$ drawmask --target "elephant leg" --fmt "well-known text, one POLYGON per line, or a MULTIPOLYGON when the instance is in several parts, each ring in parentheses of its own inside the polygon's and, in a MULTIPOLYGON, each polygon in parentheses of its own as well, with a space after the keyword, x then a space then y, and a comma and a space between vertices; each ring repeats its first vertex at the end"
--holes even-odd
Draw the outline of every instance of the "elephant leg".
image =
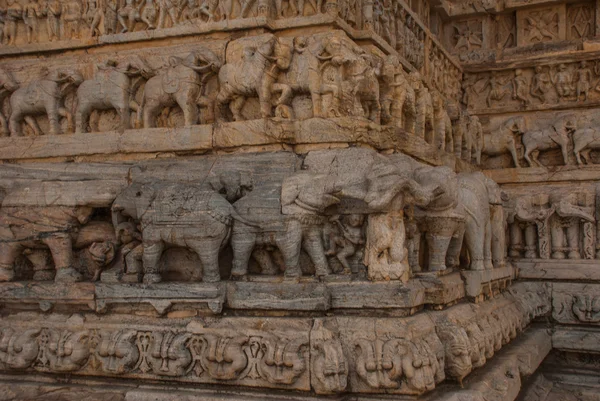
POLYGON ((125 106, 116 107, 117 110, 120 117, 120 125, 119 132, 122 133, 130 127, 130 122, 129 107, 126 102, 125 106))
POLYGON ((219 282, 221 279, 219 269, 219 251, 225 236, 214 238, 206 238, 195 240, 190 240, 186 241, 187 245, 196 253, 197 253, 201 261, 203 270, 202 281, 208 283, 219 282))
POLYGON ((408 257, 409 265, 413 272, 419 272, 422 270, 419 259, 420 251, 421 232, 417 229, 415 233, 413 233, 412 237, 407 243, 408 257))
POLYGON ((443 235, 440 233, 432 233, 428 231, 426 234, 426 238, 428 246, 429 258, 429 271, 441 271, 446 270, 446 256, 452 237, 448 235, 443 235))
POLYGON ((311 90, 311 97, 313 105, 313 117, 317 118, 322 116, 321 103, 321 95, 319 91, 317 90, 311 90))
POLYGON ((0 282, 12 281, 15 275, 14 270, 14 263, 16 259, 23 251, 23 247, 20 243, 16 242, 0 242, 0 282))
POLYGON ((563 158, 564 164, 565 165, 569 165, 568 154, 568 148, 566 142, 565 144, 561 146, 561 150, 563 158))
POLYGON ((160 107, 160 103, 155 100, 146 99, 145 104, 143 111, 143 124, 144 128, 152 128, 156 127, 156 119, 158 115, 160 107))
MULTIPOLYGON (((84 103, 80 103, 76 114, 75 121, 75 133, 82 133, 87 132, 87 126, 91 111, 91 105, 84 103)), ((78 101, 82 102, 81 96, 78 101)))
POLYGON ((69 234, 56 234, 42 240, 49 248, 53 258, 56 271, 55 281, 67 283, 72 282, 77 282, 82 280, 82 275, 73 267, 73 258, 72 239, 69 234))
POLYGON ((261 269, 261 275, 276 275, 280 272, 278 266, 274 263, 272 258, 268 250, 263 248, 257 248, 252 253, 252 259, 256 260, 261 269))
POLYGON ((579 220, 571 223, 567 229, 568 259, 581 259, 580 246, 580 227, 579 220))
POLYGON ((0 127, 1 131, 0 132, 0 136, 4 136, 2 137, 8 136, 11 134, 10 133, 8 125, 8 121, 2 112, 1 114, 0 112, 0 127))
POLYGON ((542 165, 538 158, 539 156, 540 151, 538 150, 534 150, 531 155, 535 165, 539 167, 542 167, 542 165))
MULTIPOLYGON (((516 168, 520 168, 520 166, 516 149, 516 144, 515 146, 514 140, 510 139, 512 140, 509 150, 516 168)), ((481 152, 478 153, 479 157, 481 152)), ((530 163, 530 160, 527 161, 530 163)))
POLYGON ((73 116, 71 112, 70 111, 64 107, 60 107, 58 111, 59 116, 66 118, 67 122, 67 132, 71 133, 74 129, 74 125, 73 116))
POLYGON ((299 221, 291 220, 288 225, 287 231, 278 235, 275 240, 277 245, 283 256, 285 267, 285 277, 298 277, 302 275, 301 269, 299 265, 300 254, 302 246, 302 231, 303 233, 302 225, 299 221))
MULTIPOLYGON (((532 151, 533 150, 526 146, 525 148, 524 157, 530 167, 531 167, 533 166, 533 162, 531 158, 530 159, 530 155, 532 151)), ((513 155, 513 159, 515 159, 515 155, 513 155)), ((512 154, 512 150, 511 148, 511 152, 512 154)), ((516 151, 515 149, 515 153, 516 155, 516 151)))
POLYGON ((10 117, 9 122, 9 127, 10 135, 13 136, 22 136, 22 131, 21 122, 23 118, 22 112, 15 110, 13 107, 13 111, 10 117))
MULTIPOLYGON (((248 232, 240 233, 236 233, 234 232, 231 239, 231 244, 233 251, 233 265, 231 275, 233 277, 241 277, 247 275, 250 258, 256 242, 256 234, 248 232)), ((237 224, 243 224, 241 223, 236 223, 237 224)))
POLYGON ((48 118, 49 126, 49 135, 58 135, 60 132, 59 111, 58 110, 57 99, 54 99, 46 104, 46 110, 48 118))
POLYGON ((242 96, 238 96, 231 101, 229 105, 230 110, 233 116, 233 120, 236 121, 240 121, 243 119, 241 113, 241 111, 244 105, 246 99, 242 96))
POLYGON ((470 262, 470 270, 485 270, 484 255, 484 244, 486 240, 485 235, 486 235, 484 226, 477 223, 473 217, 467 215, 467 220, 465 224, 465 242, 469 252, 470 262))
POLYGON ((586 165, 590 163, 590 151, 591 153, 592 149, 586 149, 581 152, 581 154, 586 165))
POLYGON ((25 116, 24 119, 25 123, 33 130, 34 136, 40 136, 43 134, 36 119, 34 117, 30 116, 25 116))
POLYGON ((197 97, 197 91, 193 89, 189 89, 182 93, 178 93, 176 96, 176 101, 179 106, 182 110, 184 115, 184 123, 186 127, 196 125, 198 122, 198 109, 195 100, 197 97))
POLYGON ((488 216, 485 222, 485 228, 484 226, 485 231, 484 244, 484 264, 486 269, 493 269, 492 254, 492 250, 491 246, 492 240, 492 230, 491 223, 488 216))
POLYGON ((316 277, 324 277, 330 274, 330 270, 323 245, 322 238, 322 233, 320 227, 311 227, 304 230, 304 237, 302 241, 302 247, 309 255, 315 266, 316 277))
POLYGON ((513 258, 520 258, 522 253, 521 251, 523 248, 523 234, 521 226, 518 222, 513 222, 509 227, 510 235, 509 256, 513 258))
POLYGON ((448 251, 446 257, 446 263, 447 267, 456 268, 460 267, 460 256, 464 239, 464 232, 465 234, 464 226, 460 226, 458 230, 452 237, 449 244, 448 251))
POLYGON ((157 283, 163 280, 159 271, 159 262, 165 247, 163 241, 157 241, 155 242, 144 242, 143 247, 143 269, 144 271, 143 282, 147 284, 157 283))

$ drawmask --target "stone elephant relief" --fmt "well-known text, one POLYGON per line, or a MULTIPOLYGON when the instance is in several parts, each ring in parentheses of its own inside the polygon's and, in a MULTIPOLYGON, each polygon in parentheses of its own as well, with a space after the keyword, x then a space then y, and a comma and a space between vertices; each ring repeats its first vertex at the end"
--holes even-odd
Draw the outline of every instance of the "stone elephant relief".
MULTIPOLYGON (((217 120, 224 120, 225 105, 228 105, 235 122, 243 119, 241 112, 247 97, 258 97, 260 105, 260 113, 262 118, 272 117, 272 103, 274 90, 278 88, 276 82, 281 71, 288 70, 292 56, 292 46, 279 39, 275 35, 269 34, 261 44, 256 46, 248 46, 244 48, 242 57, 237 61, 223 65, 219 71, 218 77, 220 88, 216 101, 216 108, 217 120)), ((283 92, 277 104, 286 96, 283 92)))
POLYGON ((144 87, 144 91, 142 107, 143 112, 143 124, 145 128, 151 128, 156 126, 156 118, 163 108, 177 105, 183 110, 185 127, 198 124, 198 104, 207 80, 212 75, 218 72, 221 66, 221 62, 213 52, 205 48, 201 48, 184 58, 170 57, 169 65, 155 76, 149 79, 144 87))
POLYGON ((79 227, 88 222, 93 212, 93 208, 85 206, 68 207, 64 206, 48 206, 44 207, 4 207, 0 209, 0 281, 11 281, 14 277, 14 263, 24 250, 45 247, 50 249, 56 270, 55 281, 60 282, 72 282, 81 280, 83 276, 74 268, 73 257, 73 244, 79 227))
POLYGON ((576 122, 573 116, 567 115, 559 118, 550 126, 542 129, 525 132, 522 137, 522 141, 525 149, 524 157, 530 167, 536 166, 543 167, 538 158, 540 152, 557 148, 561 149, 564 165, 569 165, 568 154, 568 147, 571 141, 570 135, 577 129, 576 122))
MULTIPOLYGON (((11 94, 19 88, 19 85, 10 72, 0 69, 0 110, 5 102, 5 100, 10 98, 11 94)), ((7 136, 10 134, 7 115, 6 117, 3 111, 0 111, 0 136, 7 136)))
MULTIPOLYGON (((143 80, 150 78, 154 73, 142 58, 138 58, 120 63, 110 59, 105 65, 99 65, 96 76, 81 83, 77 91, 78 104, 75 121, 76 133, 87 132, 87 128, 90 123, 90 114, 95 110, 116 110, 119 116, 120 122, 119 128, 122 132, 130 127, 130 110, 135 111, 137 115, 136 120, 139 125, 142 108, 133 98, 143 80)), ((92 122, 91 133, 99 130, 92 122)))
POLYGON ((233 218, 245 222, 244 218, 240 217, 225 197, 213 189, 197 185, 159 181, 145 183, 135 182, 118 195, 112 206, 113 220, 115 228, 128 217, 138 221, 141 225, 143 254, 143 281, 148 284, 162 281, 159 263, 162 255, 167 245, 188 248, 197 254, 202 264, 204 282, 216 282, 220 280, 218 257, 220 251, 228 242, 233 218))
POLYGON ((327 276, 330 271, 323 244, 323 226, 327 220, 324 214, 326 208, 340 202, 335 194, 341 191, 340 185, 333 176, 299 173, 284 180, 281 189, 264 187, 253 191, 233 204, 242 218, 253 225, 238 219, 234 223, 231 241, 234 254, 232 276, 239 277, 247 274, 249 260, 256 245, 277 247, 283 256, 286 276, 295 277, 302 275, 300 267, 300 255, 302 248, 307 252, 315 266, 317 276, 327 276), (280 202, 269 209, 265 205, 265 199, 276 199, 280 195, 280 202))
POLYGON ((416 254, 411 259, 413 263, 413 270, 419 271, 418 258, 420 235, 425 232, 429 257, 428 262, 429 270, 435 271, 444 270, 448 267, 457 267, 460 263, 459 259, 464 240, 469 256, 469 269, 475 270, 493 269, 492 259, 496 259, 499 265, 505 263, 502 255, 492 256, 492 241, 493 233, 497 236, 496 240, 503 243, 504 223, 494 218, 493 223, 503 227, 492 227, 490 204, 496 201, 490 191, 494 185, 482 173, 463 173, 456 175, 450 169, 442 167, 424 167, 415 169, 412 177, 419 183, 432 185, 436 182, 441 190, 439 195, 429 205, 415 209, 415 216, 420 232, 413 237, 414 244, 412 248, 416 254))
POLYGON ((54 72, 46 72, 45 76, 26 85, 14 91, 10 98, 11 113, 9 121, 9 128, 11 136, 19 136, 23 135, 22 126, 24 120, 36 136, 43 135, 33 115, 47 114, 49 125, 48 135, 56 135, 60 133, 60 117, 66 118, 70 131, 73 126, 73 119, 71 114, 64 105, 64 99, 67 94, 72 91, 83 81, 83 77, 77 72, 62 70, 54 72))
POLYGON ((519 168, 520 167, 515 138, 515 135, 519 135, 525 133, 525 121, 523 117, 515 117, 507 120, 502 124, 493 132, 485 133, 483 136, 483 146, 481 153, 489 157, 500 155, 506 153, 510 153, 515 167, 519 168))

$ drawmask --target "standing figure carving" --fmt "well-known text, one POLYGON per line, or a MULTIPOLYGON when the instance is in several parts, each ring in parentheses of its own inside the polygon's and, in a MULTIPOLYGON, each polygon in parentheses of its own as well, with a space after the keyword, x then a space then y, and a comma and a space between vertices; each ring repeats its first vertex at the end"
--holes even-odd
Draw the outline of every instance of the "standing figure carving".
POLYGON ((16 43, 18 28, 18 21, 23 18, 23 8, 20 3, 15 0, 7 0, 7 7, 4 28, 4 38, 5 44, 10 45, 15 45, 16 43))

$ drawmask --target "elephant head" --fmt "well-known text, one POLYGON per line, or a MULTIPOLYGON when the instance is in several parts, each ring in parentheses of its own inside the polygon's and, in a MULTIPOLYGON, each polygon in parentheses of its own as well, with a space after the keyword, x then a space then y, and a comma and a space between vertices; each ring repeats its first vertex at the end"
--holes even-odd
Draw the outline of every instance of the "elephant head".
POLYGON ((47 79, 55 82, 59 84, 60 90, 60 95, 64 96, 70 92, 76 90, 79 86, 84 80, 83 76, 79 71, 67 69, 61 69, 47 74, 47 79))
POLYGON ((13 92, 19 88, 19 84, 9 72, 5 70, 0 68, 0 96, 3 95, 5 96, 13 92))
POLYGON ((452 190, 457 191, 451 185, 446 188, 447 181, 443 179, 449 175, 443 170, 437 170, 428 167, 418 168, 413 174, 414 180, 409 172, 403 171, 391 163, 385 163, 375 162, 367 175, 368 190, 364 200, 372 210, 384 210, 392 207, 399 194, 409 198, 404 200, 405 203, 412 203, 421 206, 442 204, 452 197, 452 190))
POLYGON ((237 171, 231 171, 220 174, 219 176, 214 176, 209 179, 210 183, 210 188, 224 196, 228 202, 232 204, 243 197, 249 192, 253 190, 253 184, 252 177, 248 174, 237 171))
POLYGON ((198 73, 203 74, 218 73, 218 72, 222 65, 222 63, 216 55, 216 54, 204 47, 200 47, 199 49, 191 53, 180 62, 187 67, 192 69, 198 73))
POLYGON ((156 184, 151 182, 150 183, 134 182, 120 193, 112 204, 112 209, 113 227, 118 227, 120 223, 124 221, 124 216, 128 216, 135 219, 141 219, 142 217, 150 207, 157 194, 156 188, 156 184))
POLYGON ((285 179, 282 185, 281 198, 282 210, 284 214, 309 213, 322 213, 328 207, 341 202, 337 195, 341 190, 334 176, 305 173, 299 173, 285 179))

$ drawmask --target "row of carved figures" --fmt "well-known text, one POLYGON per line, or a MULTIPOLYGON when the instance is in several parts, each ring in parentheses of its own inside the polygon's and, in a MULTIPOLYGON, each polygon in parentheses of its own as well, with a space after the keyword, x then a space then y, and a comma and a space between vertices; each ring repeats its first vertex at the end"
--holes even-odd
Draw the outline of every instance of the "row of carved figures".
POLYGON ((463 103, 470 109, 481 109, 485 104, 488 108, 501 107, 517 104, 521 107, 548 105, 569 102, 585 102, 589 100, 596 100, 600 91, 600 65, 599 60, 593 61, 582 61, 575 63, 565 63, 547 66, 543 65, 527 68, 518 68, 513 71, 470 74, 466 76, 463 83, 464 91, 463 103))
POLYGON ((595 213, 595 195, 585 191, 566 192, 558 190, 551 194, 545 193, 515 197, 507 206, 509 227, 509 256, 516 259, 522 258, 531 259, 594 259, 600 257, 600 253, 596 248, 597 227, 595 213))
POLYGON ((535 318, 549 312, 549 296, 542 291, 520 292, 500 296, 492 306, 463 305, 463 318, 457 321, 433 314, 429 318, 417 317, 423 324, 425 320, 430 329, 417 336, 407 336, 403 332, 389 333, 384 337, 368 338, 363 334, 353 333, 348 346, 341 341, 337 325, 320 319, 315 321, 312 330, 274 334, 266 330, 209 328, 200 332, 105 327, 72 329, 68 327, 0 328, 0 369, 4 371, 27 370, 46 373, 103 374, 162 380, 179 380, 183 378, 195 383, 216 383, 298 389, 310 374, 312 387, 319 395, 343 392, 350 386, 356 391, 383 391, 407 394, 420 394, 432 390, 446 378, 461 381, 475 368, 483 367, 487 360, 512 340, 535 318))
POLYGON ((285 3, 281 0, 241 0, 240 10, 233 12, 236 6, 232 0, 89 0, 83 1, 39 0, 7 0, 7 5, 5 9, 0 10, 0 36, 4 45, 16 45, 21 22, 25 28, 28 43, 47 41, 81 39, 85 31, 89 37, 131 32, 139 30, 151 30, 178 26, 191 23, 223 21, 236 18, 246 18, 256 16, 268 16, 274 12, 278 18, 316 14, 326 12, 334 14, 338 13, 338 3, 334 0, 308 0, 291 0, 285 3), (252 10, 256 3, 258 9, 252 10))
POLYGON ((252 45, 245 45, 243 58, 224 63, 211 50, 200 48, 185 57, 171 57, 163 68, 154 69, 140 56, 117 62, 111 60, 97 66, 96 75, 86 80, 77 69, 45 70, 40 78, 19 84, 7 70, 0 72, 0 100, 9 99, 10 116, 0 115, 0 121, 4 134, 23 135, 23 124, 35 135, 99 131, 98 118, 89 119, 94 112, 113 110, 119 115, 119 129, 123 130, 132 126, 155 127, 166 109, 181 108, 184 126, 230 119, 237 121, 245 119, 245 107, 248 99, 258 99, 254 118, 294 119, 295 115, 327 118, 347 116, 367 118, 374 122, 399 127, 422 138, 439 149, 454 151, 452 126, 444 98, 438 90, 430 91, 418 72, 407 74, 394 56, 381 59, 339 36, 297 37, 292 40, 280 39, 273 35, 263 35, 252 45), (312 108, 297 106, 293 98, 303 95, 311 96, 312 108), (47 131, 43 133, 38 120, 40 116, 47 118, 47 131), (199 114, 205 115, 204 121, 199 121, 199 114))
POLYGON ((541 128, 527 130, 524 117, 513 117, 505 121, 493 132, 483 135, 482 154, 493 157, 507 153, 511 154, 515 167, 521 167, 519 160, 518 145, 523 145, 523 156, 529 167, 544 167, 539 159, 540 153, 560 149, 564 165, 571 165, 569 154, 573 154, 577 164, 580 165, 592 163, 591 152, 600 148, 600 133, 589 121, 584 124, 577 121, 576 115, 568 114, 559 117, 541 128))
POLYGON ((278 188, 280 202, 269 207, 265 206, 265 199, 274 199, 272 186, 254 186, 239 173, 225 174, 204 184, 170 182, 151 179, 135 182, 121 192, 112 203, 112 222, 90 221, 95 209, 88 206, 11 206, 9 202, 0 209, 0 224, 3 228, 0 245, 0 281, 13 280, 15 261, 24 253, 33 265, 38 279, 62 281, 79 281, 85 277, 95 279, 116 259, 122 263, 119 274, 127 281, 158 282, 162 280, 161 257, 168 247, 186 248, 198 256, 204 282, 220 281, 219 254, 230 243, 233 257, 231 276, 237 278, 248 275, 251 257, 257 261, 264 274, 275 274, 281 269, 288 278, 302 275, 301 251, 305 251, 314 266, 314 274, 320 278, 331 274, 330 256, 348 273, 360 252, 370 280, 409 280, 411 270, 420 271, 424 268, 434 271, 463 267, 477 271, 505 266, 505 223, 499 186, 480 173, 454 173, 450 168, 422 166, 410 169, 372 151, 357 149, 339 153, 336 157, 350 166, 358 156, 364 160, 362 169, 344 169, 328 174, 302 172, 285 178, 278 188), (366 208, 356 208, 339 217, 331 216, 331 208, 348 201, 366 204, 366 208), (421 234, 426 237, 428 259, 420 262, 418 258, 421 234), (272 268, 272 249, 280 252, 281 265, 277 270, 272 268), (415 207, 406 230, 404 209, 412 205, 415 207), (458 260, 464 245, 468 251, 468 262, 458 260))

